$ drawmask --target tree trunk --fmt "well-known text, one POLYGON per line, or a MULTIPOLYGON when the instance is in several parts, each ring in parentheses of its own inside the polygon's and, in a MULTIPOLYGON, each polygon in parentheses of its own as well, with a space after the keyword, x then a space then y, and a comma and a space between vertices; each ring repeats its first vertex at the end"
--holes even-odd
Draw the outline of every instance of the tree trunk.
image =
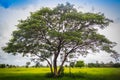
POLYGON ((53 74, 52 64, 45 58, 45 59, 47 62, 50 68, 51 74, 53 74))
POLYGON ((51 66, 50 64, 50 69, 52 75, 53 73, 52 64, 51 66))
POLYGON ((53 74, 53 67, 52 64, 53 66, 52 61, 52 57, 51 59, 51 65, 50 66, 51 74, 53 74))
POLYGON ((58 76, 57 69, 57 59, 55 55, 54 62, 54 66, 53 64, 54 68, 54 77, 57 77, 58 76))
POLYGON ((58 71, 58 75, 60 75, 63 67, 63 65, 67 58, 67 54, 62 62, 62 65, 61 63, 60 67, 58 71))

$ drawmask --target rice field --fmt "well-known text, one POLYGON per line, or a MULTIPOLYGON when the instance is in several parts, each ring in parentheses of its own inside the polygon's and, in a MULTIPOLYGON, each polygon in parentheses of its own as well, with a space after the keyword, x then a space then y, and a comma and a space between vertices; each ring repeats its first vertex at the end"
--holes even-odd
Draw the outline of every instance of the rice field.
POLYGON ((49 68, 0 68, 0 80, 120 80, 120 68, 72 68, 71 71, 71 75, 69 72, 69 68, 65 68, 64 74, 65 75, 59 78, 51 78, 49 72, 50 74, 50 72, 49 68))

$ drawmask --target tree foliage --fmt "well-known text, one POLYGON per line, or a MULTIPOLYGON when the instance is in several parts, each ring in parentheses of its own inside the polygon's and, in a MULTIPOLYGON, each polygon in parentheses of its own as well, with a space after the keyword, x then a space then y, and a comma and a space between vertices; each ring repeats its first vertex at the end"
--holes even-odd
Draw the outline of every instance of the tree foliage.
POLYGON ((75 62, 70 62, 70 67, 73 67, 71 68, 75 67, 75 62))
POLYGON ((28 68, 31 63, 30 62, 26 62, 26 68, 28 68))
POLYGON ((90 67, 103 67, 101 68, 106 67, 111 67, 116 68, 120 68, 120 63, 112 63, 114 62, 110 63, 112 62, 106 63, 102 63, 104 62, 100 63, 88 63, 87 66, 90 67))
POLYGON ((98 33, 98 29, 103 29, 109 25, 109 23, 113 22, 113 21, 105 17, 104 14, 98 13, 86 13, 78 12, 70 3, 66 3, 66 5, 60 4, 56 7, 52 9, 48 8, 43 8, 35 12, 32 12, 30 16, 26 19, 24 20, 20 20, 18 25, 17 26, 17 30, 13 31, 12 37, 9 42, 8 42, 6 47, 2 48, 5 52, 14 54, 20 53, 24 56, 31 54, 31 56, 35 56, 39 57, 34 59, 39 60, 46 60, 48 63, 50 67, 52 73, 56 76, 60 75, 63 65, 68 56, 68 55, 73 54, 73 55, 77 54, 86 55, 91 51, 95 52, 101 50, 105 51, 109 53, 117 54, 113 49, 113 47, 117 44, 114 42, 112 42, 105 37, 105 36, 98 33), (57 70, 57 61, 58 57, 61 53, 62 54, 64 55, 62 63, 60 64, 60 68, 61 69, 57 70), (49 59, 52 55, 53 57, 53 64, 51 63, 49 59), (54 71, 53 71, 52 67, 54 67, 54 71))
POLYGON ((80 68, 85 66, 85 65, 84 61, 77 61, 77 64, 76 62, 75 67, 80 67, 80 68))

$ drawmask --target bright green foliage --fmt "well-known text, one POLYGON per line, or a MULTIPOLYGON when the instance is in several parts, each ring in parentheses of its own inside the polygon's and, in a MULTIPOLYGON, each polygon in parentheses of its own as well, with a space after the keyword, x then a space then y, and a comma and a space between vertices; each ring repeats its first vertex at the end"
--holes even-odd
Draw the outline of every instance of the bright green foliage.
POLYGON ((54 55, 53 62, 54 72, 56 76, 57 74, 57 60, 59 55, 62 54, 64 55, 62 65, 61 63, 60 69, 58 72, 59 75, 62 68, 62 67, 69 54, 77 54, 86 55, 88 54, 90 50, 94 52, 101 50, 111 53, 116 54, 116 52, 112 49, 115 45, 115 43, 108 40, 105 36, 98 33, 98 29, 102 29, 108 26, 111 21, 112 23, 112 20, 110 20, 100 13, 86 13, 78 12, 71 4, 67 3, 66 5, 60 4, 56 7, 52 9, 48 8, 43 8, 35 12, 31 13, 31 15, 25 20, 20 20, 18 25, 17 26, 18 29, 17 30, 13 32, 12 37, 9 42, 8 42, 6 47, 5 47, 2 49, 6 52, 15 54, 20 53, 24 56, 28 54, 31 54, 31 56, 36 56, 39 58, 36 60, 46 60, 51 68, 52 66, 52 65, 49 60, 48 60, 50 56, 54 55))
POLYGON ((77 61, 77 64, 76 62, 75 67, 84 67, 85 65, 84 61, 77 61))

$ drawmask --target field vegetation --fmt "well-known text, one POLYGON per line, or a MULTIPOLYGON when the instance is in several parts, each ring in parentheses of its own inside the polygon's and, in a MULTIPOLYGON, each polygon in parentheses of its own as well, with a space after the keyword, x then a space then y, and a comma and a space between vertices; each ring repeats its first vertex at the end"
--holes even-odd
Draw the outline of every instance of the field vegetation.
POLYGON ((60 77, 56 78, 51 77, 52 75, 51 76, 49 68, 0 68, 0 80, 119 80, 120 78, 120 68, 71 68, 71 73, 69 72, 69 68, 64 68, 64 72, 60 77))

